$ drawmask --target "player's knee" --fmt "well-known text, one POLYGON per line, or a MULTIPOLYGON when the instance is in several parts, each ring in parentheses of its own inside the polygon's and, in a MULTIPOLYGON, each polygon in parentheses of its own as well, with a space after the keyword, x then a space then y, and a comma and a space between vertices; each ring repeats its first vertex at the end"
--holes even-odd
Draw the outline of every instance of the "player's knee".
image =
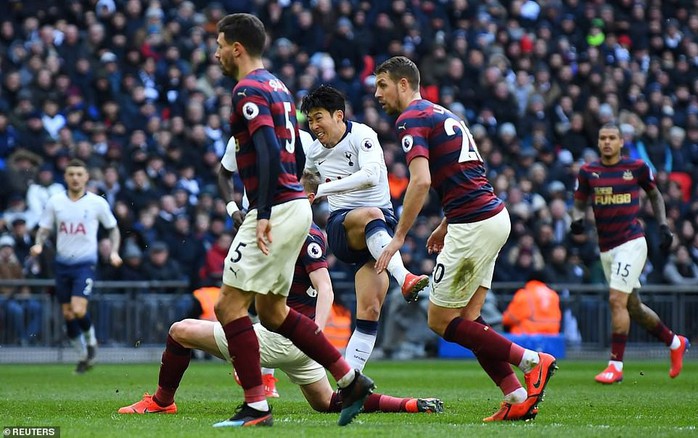
POLYGON ((68 308, 64 307, 62 309, 63 318, 66 320, 71 320, 75 318, 75 316, 72 310, 72 308, 68 308))
POLYGON ((628 303, 627 298, 619 294, 614 294, 609 297, 609 305, 612 311, 613 310, 621 310, 627 307, 628 307, 628 303))
POLYGON ((175 322, 171 326, 168 333, 174 340, 180 343, 186 339, 191 326, 190 320, 186 319, 184 320, 175 322))
POLYGON ((368 221, 379 219, 384 220, 385 218, 383 213, 381 209, 376 207, 369 207, 365 208, 365 216, 368 221))

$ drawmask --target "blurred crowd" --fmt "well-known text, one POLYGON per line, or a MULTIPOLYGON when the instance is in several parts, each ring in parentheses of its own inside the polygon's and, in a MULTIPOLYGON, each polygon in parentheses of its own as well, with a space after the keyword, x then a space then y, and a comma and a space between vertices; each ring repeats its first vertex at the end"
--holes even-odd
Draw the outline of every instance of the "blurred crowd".
MULTIPOLYGON (((373 97, 375 65, 394 55, 405 55, 416 61, 422 73, 423 96, 450 108, 468 123, 486 164, 490 181, 512 214, 512 235, 498 262, 494 281, 524 282, 532 271, 545 270, 551 283, 602 283, 595 232, 569 237, 569 211, 579 165, 597 158, 596 137, 600 125, 613 120, 620 124, 627 155, 645 159, 655 172, 666 201, 668 217, 676 238, 670 255, 658 251, 657 227, 649 203, 643 200, 643 217, 651 252, 643 280, 650 283, 698 284, 698 13, 692 0, 619 0, 615 2, 567 0, 373 0, 226 0, 215 2, 199 0, 7 0, 0 23, 0 255, 18 265, 20 270, 1 269, 1 277, 51 278, 50 251, 40 261, 28 257, 35 227, 48 196, 63 189, 62 172, 71 157, 83 159, 91 168, 90 190, 103 195, 114 209, 122 235, 124 266, 113 270, 106 261, 110 250, 107 239, 100 242, 100 278, 106 280, 185 279, 193 288, 220 281, 223 260, 235 231, 216 188, 216 171, 229 136, 230 91, 234 82, 222 75, 215 59, 217 21, 229 12, 253 12, 263 20, 270 34, 265 64, 300 98, 323 82, 344 91, 348 99, 347 116, 375 128, 384 148, 393 202, 399 212, 409 176, 403 154, 395 140, 393 121, 382 112, 373 97)), ((430 198, 401 253, 412 272, 430 272, 434 262, 424 247, 427 238, 440 219, 439 202, 430 198)), ((330 257, 334 280, 353 278, 348 268, 330 257)), ((315 205, 316 221, 323 226, 328 209, 321 203, 315 205)))

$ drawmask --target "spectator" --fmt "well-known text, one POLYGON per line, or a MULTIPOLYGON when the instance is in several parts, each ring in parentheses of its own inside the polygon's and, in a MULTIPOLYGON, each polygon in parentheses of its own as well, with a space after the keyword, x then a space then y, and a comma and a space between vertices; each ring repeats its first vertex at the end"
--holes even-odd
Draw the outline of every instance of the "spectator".
POLYGON ((49 164, 45 164, 38 168, 37 181, 29 186, 27 193, 27 203, 29 211, 31 215, 38 218, 42 214, 45 205, 49 198, 54 194, 65 190, 64 186, 58 183, 54 182, 54 175, 52 166, 49 164))
POLYGON ((561 312, 558 294, 544 283, 544 274, 539 271, 534 271, 529 275, 525 286, 517 291, 504 313, 502 322, 505 328, 512 334, 558 334, 560 330, 561 312))
POLYGON ((691 258, 687 248, 683 245, 679 245, 674 254, 669 257, 669 259, 664 268, 664 277, 670 284, 677 285, 698 285, 698 265, 691 258))
POLYGON ((228 253, 232 240, 232 235, 229 233, 221 233, 215 243, 207 252, 205 258, 205 262, 199 271, 200 284, 205 285, 215 285, 222 282, 224 260, 228 253))

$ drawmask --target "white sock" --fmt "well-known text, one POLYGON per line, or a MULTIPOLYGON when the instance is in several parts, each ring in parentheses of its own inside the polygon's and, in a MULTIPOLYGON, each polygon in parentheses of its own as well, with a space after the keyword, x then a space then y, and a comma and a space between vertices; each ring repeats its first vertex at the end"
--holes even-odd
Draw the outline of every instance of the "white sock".
POLYGON ((681 345, 681 343, 680 338, 676 335, 674 335, 671 343, 669 347, 671 350, 675 350, 679 348, 681 345))
POLYGON ((613 365, 616 369, 618 371, 622 371, 623 369, 623 362, 621 361, 615 361, 611 360, 610 362, 609 360, 609 365, 613 365))
POLYGON ((261 367, 261 371, 262 375, 274 375, 275 370, 276 369, 272 368, 261 367))
POLYGON ((354 379, 356 374, 355 373, 354 369, 351 370, 336 382, 340 388, 345 388, 351 384, 354 379))
POLYGON ((269 410, 269 406, 266 399, 264 399, 264 400, 256 402, 247 403, 248 406, 259 411, 265 412, 269 410))
POLYGON ((87 353, 86 346, 83 335, 82 334, 78 336, 70 339, 70 342, 72 346, 83 359, 87 357, 87 353))
POLYGON ((521 387, 516 390, 504 396, 504 401, 511 404, 516 404, 524 402, 527 398, 528 394, 525 388, 521 387))
POLYGON ((349 364, 353 369, 363 370, 371 354, 375 344, 376 338, 376 334, 367 334, 355 329, 346 347, 345 358, 349 364))
MULTIPOLYGON (((377 260, 383 252, 383 248, 389 244, 392 238, 385 229, 376 232, 366 239, 367 247, 373 258, 377 260)), ((393 256, 389 262, 387 268, 388 272, 393 276, 401 287, 402 286, 409 271, 405 267, 402 261, 400 252, 398 250, 393 256)))
POLYGON ((85 332, 83 332, 83 335, 85 339, 86 344, 90 346, 95 346, 97 345, 97 341, 94 328, 94 325, 91 325, 89 330, 85 332))
POLYGON ((529 372, 539 363, 540 357, 538 353, 529 349, 525 349, 521 362, 518 365, 519 369, 525 373, 529 372))

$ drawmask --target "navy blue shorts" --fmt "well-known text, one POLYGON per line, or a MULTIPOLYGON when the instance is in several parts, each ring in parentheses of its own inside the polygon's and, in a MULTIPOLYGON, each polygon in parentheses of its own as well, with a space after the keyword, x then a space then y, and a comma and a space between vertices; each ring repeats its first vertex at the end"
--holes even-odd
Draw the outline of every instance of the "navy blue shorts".
MULTIPOLYGON (((346 263, 363 265, 373 258, 368 249, 358 251, 350 249, 347 239, 345 229, 343 223, 347 214, 353 210, 349 209, 343 209, 334 211, 330 214, 326 228, 329 245, 334 255, 340 260, 346 263)), ((383 213, 388 229, 389 234, 393 236, 398 221, 391 209, 380 209, 383 213)))
POLYGON ((63 304, 71 302, 71 296, 79 296, 88 299, 92 292, 95 275, 95 263, 87 263, 71 265, 55 262, 55 292, 59 303, 63 304))

